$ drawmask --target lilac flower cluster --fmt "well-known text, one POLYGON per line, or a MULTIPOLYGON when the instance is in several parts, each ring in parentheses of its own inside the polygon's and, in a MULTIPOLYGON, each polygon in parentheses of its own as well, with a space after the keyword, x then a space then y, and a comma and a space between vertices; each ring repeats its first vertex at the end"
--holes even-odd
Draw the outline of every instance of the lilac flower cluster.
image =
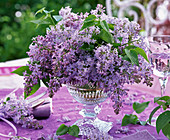
POLYGON ((25 73, 25 91, 28 95, 31 92, 33 85, 37 84, 39 79, 44 81, 48 88, 51 98, 57 90, 64 84, 77 84, 82 87, 89 84, 93 87, 105 90, 105 91, 110 93, 110 96, 113 102, 115 102, 114 108, 116 113, 118 113, 122 104, 121 97, 128 92, 124 89, 124 85, 127 84, 140 83, 143 79, 146 84, 151 86, 152 77, 150 77, 149 66, 142 56, 138 57, 139 62, 139 66, 133 64, 128 61, 124 60, 120 55, 124 53, 124 50, 129 44, 134 45, 143 49, 146 50, 146 44, 144 38, 139 35, 140 26, 135 22, 131 22, 127 19, 121 19, 107 16, 104 12, 102 5, 97 5, 97 8, 89 13, 81 14, 83 13, 77 14, 73 13, 69 7, 63 8, 59 11, 59 15, 63 17, 61 21, 49 30, 47 30, 47 34, 44 36, 38 36, 34 38, 32 43, 30 46, 30 50, 28 53, 30 60, 28 66, 32 72, 31 76, 25 73), (82 30, 81 29, 85 20, 91 13, 96 16, 98 21, 103 21, 104 20, 109 24, 115 26, 108 31, 113 35, 114 42, 121 45, 116 47, 112 44, 95 38, 101 31, 99 27, 94 25, 82 30), (89 51, 80 48, 85 44, 89 46, 91 45, 95 47, 89 51))
POLYGON ((10 93, 7 98, 3 99, 0 100, 0 116, 7 119, 11 118, 17 124, 21 124, 24 128, 28 127, 27 128, 41 129, 42 127, 34 117, 34 116, 30 114, 32 114, 32 110, 30 106, 23 97, 21 97, 18 99, 15 94, 16 93, 10 93))

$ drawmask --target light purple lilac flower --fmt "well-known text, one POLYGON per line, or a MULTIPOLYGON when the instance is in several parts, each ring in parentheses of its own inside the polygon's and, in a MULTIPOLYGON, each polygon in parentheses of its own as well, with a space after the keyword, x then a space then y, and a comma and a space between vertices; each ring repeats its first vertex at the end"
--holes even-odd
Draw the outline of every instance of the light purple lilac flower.
POLYGON ((16 124, 21 124, 24 128, 28 127, 27 128, 41 129, 42 127, 36 119, 34 119, 34 116, 32 114, 32 109, 30 103, 29 105, 25 99, 21 96, 18 99, 17 96, 16 97, 15 93, 10 93, 5 99, 1 99, 0 102, 0 116, 9 119, 7 118, 11 118, 16 124))

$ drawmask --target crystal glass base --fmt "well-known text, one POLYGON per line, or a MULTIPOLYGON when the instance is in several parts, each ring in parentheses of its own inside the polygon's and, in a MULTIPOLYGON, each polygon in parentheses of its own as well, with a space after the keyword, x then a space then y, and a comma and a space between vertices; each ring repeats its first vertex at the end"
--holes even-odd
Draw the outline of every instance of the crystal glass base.
POLYGON ((112 122, 108 122, 100 120, 101 119, 96 118, 95 120, 85 119, 81 119, 75 122, 74 125, 76 125, 80 128, 80 132, 79 135, 88 136, 89 134, 89 136, 93 134, 91 133, 102 133, 100 132, 104 133, 108 133, 108 132, 112 127, 112 122))
POLYGON ((79 136, 80 135, 87 136, 92 134, 95 133, 107 133, 112 127, 112 123, 110 122, 106 122, 98 119, 97 116, 99 113, 101 109, 99 108, 98 104, 104 101, 108 98, 108 94, 98 89, 91 89, 79 88, 71 85, 67 85, 67 88, 69 92, 73 97, 75 100, 83 104, 83 109, 78 113, 83 116, 83 119, 77 121, 73 124, 79 126, 80 130, 79 136))

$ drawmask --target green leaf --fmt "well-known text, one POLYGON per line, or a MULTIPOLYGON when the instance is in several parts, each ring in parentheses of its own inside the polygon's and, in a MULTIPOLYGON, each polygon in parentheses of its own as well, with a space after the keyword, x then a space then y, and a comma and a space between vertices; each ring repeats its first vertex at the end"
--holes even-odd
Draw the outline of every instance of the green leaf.
POLYGON ((116 48, 117 48, 122 44, 118 43, 113 43, 113 47, 116 48))
POLYGON ((46 83, 49 82, 50 79, 49 76, 45 79, 44 77, 42 80, 42 81, 46 87, 48 87, 50 86, 46 83))
POLYGON ((165 102, 159 101, 155 102, 159 105, 165 105, 165 102))
POLYGON ((168 107, 166 105, 162 105, 163 110, 166 110, 168 107))
POLYGON ((109 31, 109 27, 106 21, 104 20, 99 22, 101 23, 100 24, 103 29, 107 31, 109 31))
POLYGON ((78 126, 74 125, 70 127, 69 128, 68 134, 69 134, 73 136, 78 137, 79 131, 80 131, 78 126))
POLYGON ((29 69, 29 66, 23 66, 21 67, 20 67, 17 69, 11 72, 12 73, 19 74, 17 75, 23 76, 23 74, 26 70, 27 74, 31 74, 32 73, 29 69))
POLYGON ((55 16, 52 16, 55 20, 57 22, 61 20, 62 20, 62 16, 57 15, 53 15, 55 16))
POLYGON ((166 102, 170 105, 170 100, 169 98, 166 102))
POLYGON ((122 60, 127 60, 125 61, 131 62, 131 61, 127 55, 126 55, 122 57, 122 60))
POLYGON ((90 22, 95 20, 97 17, 94 15, 89 15, 84 21, 84 23, 90 22))
POLYGON ((97 18, 95 15, 90 15, 84 20, 82 28, 81 27, 80 31, 89 27, 96 25, 98 22, 94 20, 97 18))
POLYGON ((39 12, 40 13, 44 12, 45 8, 44 6, 43 8, 42 8, 35 13, 36 16, 39 12))
POLYGON ((157 107, 153 109, 149 117, 149 122, 151 125, 151 120, 156 111, 161 108, 161 106, 157 106, 157 107))
POLYGON ((168 99, 165 104, 167 106, 169 106, 170 104, 168 99))
POLYGON ((170 121, 169 123, 165 125, 162 129, 163 134, 169 139, 170 139, 170 121))
POLYGON ((28 94, 30 95, 27 95, 24 91, 24 99, 25 99, 30 96, 34 94, 40 87, 40 80, 37 81, 39 82, 35 85, 33 85, 31 93, 28 94))
POLYGON ((134 45, 131 45, 127 46, 124 48, 130 50, 131 49, 135 49, 137 47, 134 45))
POLYGON ((154 99, 154 103, 160 100, 162 100, 166 101, 170 100, 170 96, 164 96, 162 97, 155 97, 154 99))
POLYGON ((145 52, 142 48, 136 47, 134 50, 139 54, 147 61, 149 62, 149 61, 145 52))
POLYGON ((56 135, 60 135, 60 136, 65 134, 69 131, 69 127, 64 124, 63 125, 62 123, 58 129, 57 128, 56 135))
POLYGON ((88 22, 85 22, 80 30, 81 31, 89 27, 96 25, 98 22, 96 21, 92 21, 88 22))
POLYGON ((114 30, 114 25, 112 24, 108 24, 109 28, 112 30, 114 30))
POLYGON ((133 108, 135 111, 135 112, 139 114, 145 110, 148 106, 150 102, 149 100, 148 102, 138 103, 139 102, 134 102, 133 104, 133 108))
POLYGON ((95 47, 95 46, 91 44, 89 45, 88 43, 84 43, 80 48, 80 49, 88 51, 92 51, 95 47))
POLYGON ((8 97, 7 96, 6 101, 9 101, 10 99, 10 97, 8 97))
POLYGON ((127 56, 128 56, 131 61, 132 65, 135 64, 138 66, 139 66, 138 55, 136 51, 132 50, 125 49, 125 52, 127 56))
POLYGON ((123 37, 118 37, 119 41, 122 42, 123 37))
POLYGON ((154 103, 156 103, 159 99, 160 98, 162 97, 154 97, 154 103))
POLYGON ((107 30, 102 29, 99 35, 100 38, 106 42, 111 44, 114 43, 113 38, 113 37, 110 32, 106 31, 107 30))
POLYGON ((147 124, 147 121, 140 121, 140 123, 143 127, 144 126, 147 124))
POLYGON ((160 130, 164 128, 166 125, 170 123, 170 111, 166 111, 164 112, 158 116, 158 117, 156 121, 156 128, 158 135, 160 131, 160 130))
POLYGON ((137 123, 139 120, 137 116, 132 114, 128 115, 130 114, 126 114, 122 120, 122 126, 125 126, 129 124, 137 124, 137 123))

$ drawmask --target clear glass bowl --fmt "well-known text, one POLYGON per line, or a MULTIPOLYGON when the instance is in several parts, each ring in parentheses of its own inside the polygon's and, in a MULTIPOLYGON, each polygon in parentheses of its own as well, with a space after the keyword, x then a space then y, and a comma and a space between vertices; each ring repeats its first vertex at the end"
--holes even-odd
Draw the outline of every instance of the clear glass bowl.
POLYGON ((74 123, 75 125, 79 126, 80 130, 80 135, 88 135, 95 131, 96 132, 101 133, 99 132, 106 133, 112 128, 112 123, 110 122, 106 122, 98 119, 97 116, 99 113, 101 109, 99 108, 98 104, 104 102, 108 97, 108 93, 103 92, 103 90, 97 89, 91 89, 81 88, 71 85, 66 85, 69 92, 73 97, 75 100, 83 104, 83 109, 78 113, 83 116, 83 119, 79 120, 74 123))

